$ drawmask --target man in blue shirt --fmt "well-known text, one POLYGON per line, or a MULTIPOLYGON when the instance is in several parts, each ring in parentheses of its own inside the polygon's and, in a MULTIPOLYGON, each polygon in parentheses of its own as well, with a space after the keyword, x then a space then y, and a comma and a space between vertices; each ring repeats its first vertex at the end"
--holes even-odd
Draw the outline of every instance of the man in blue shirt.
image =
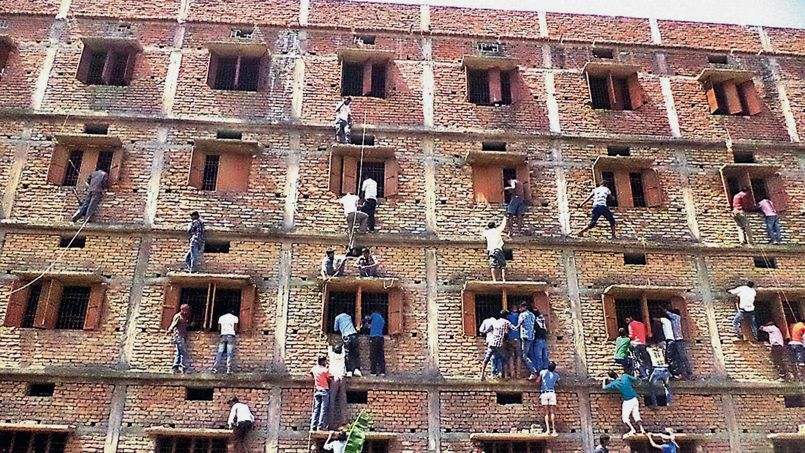
POLYGON ((342 313, 337 315, 334 321, 334 331, 341 334, 346 358, 346 377, 353 377, 351 376, 361 377, 358 338, 357 332, 355 328, 350 315, 346 313, 342 313))
MULTIPOLYGON (((522 365, 522 348, 520 340, 520 334, 518 329, 512 329, 507 333, 506 342, 506 352, 507 356, 505 373, 508 378, 519 378, 522 365)), ((515 327, 519 321, 519 314, 516 305, 510 305, 508 320, 515 327)))
POLYGON ((658 434, 646 433, 651 446, 662 451, 662 453, 677 453, 679 446, 675 439, 675 434, 672 428, 667 428, 666 431, 669 434, 658 434), (655 443, 654 436, 658 437, 664 442, 661 444, 655 443))
POLYGON ((602 386, 603 390, 615 390, 621 393, 622 401, 622 421, 628 426, 630 430, 625 436, 629 436, 636 433, 634 426, 630 423, 630 414, 639 426, 641 432, 646 433, 642 425, 639 410, 639 401, 637 393, 633 386, 640 381, 630 374, 621 374, 619 377, 615 371, 610 371, 607 377, 603 378, 602 386))
POLYGON ((518 323, 516 327, 520 329, 520 333, 522 350, 522 359, 530 373, 529 380, 535 380, 537 371, 531 358, 531 352, 534 344, 535 326, 536 319, 534 314, 530 311, 527 303, 521 303, 520 308, 520 313, 518 319, 518 323))
POLYGON ((559 379, 559 375, 556 371, 556 362, 550 362, 546 369, 541 370, 539 375, 540 395, 540 404, 548 409, 545 415, 546 433, 554 435, 557 435, 555 424, 555 409, 557 402, 555 387, 559 379))
POLYGON ((375 311, 370 316, 369 328, 370 344, 370 352, 371 374, 376 375, 385 376, 385 368, 384 335, 384 330, 386 322, 381 314, 375 311))

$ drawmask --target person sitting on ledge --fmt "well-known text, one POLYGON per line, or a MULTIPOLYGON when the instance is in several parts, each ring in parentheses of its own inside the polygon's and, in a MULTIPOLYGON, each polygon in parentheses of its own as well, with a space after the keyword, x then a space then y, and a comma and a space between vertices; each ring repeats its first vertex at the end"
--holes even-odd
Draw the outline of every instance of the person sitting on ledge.
POLYGON ((356 265, 359 271, 359 275, 362 277, 377 277, 378 273, 379 263, 377 259, 371 252, 369 248, 365 247, 362 254, 358 259, 356 265))
POLYGON ((347 256, 335 256, 335 249, 327 249, 325 257, 322 261, 320 273, 322 279, 327 279, 333 277, 339 277, 343 275, 344 267, 347 260, 347 256))

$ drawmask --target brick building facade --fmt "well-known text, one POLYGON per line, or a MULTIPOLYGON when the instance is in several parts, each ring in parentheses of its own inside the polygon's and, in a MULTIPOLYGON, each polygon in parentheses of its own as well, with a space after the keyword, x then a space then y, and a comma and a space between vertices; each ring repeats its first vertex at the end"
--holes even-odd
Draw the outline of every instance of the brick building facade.
POLYGON ((671 426, 684 433, 685 451, 738 452, 796 451, 798 424, 805 422, 804 386, 777 378, 766 344, 733 340, 733 303, 725 290, 748 278, 758 283, 763 319, 786 320, 805 313, 805 147, 805 30, 537 12, 520 12, 337 1, 106 0, 1 0, 0 53, 4 67, 0 81, 0 185, 3 189, 0 230, 0 345, 0 431, 24 443, 31 432, 72 452, 143 452, 183 435, 215 435, 225 425, 230 395, 250 403, 257 420, 250 451, 306 452, 311 393, 308 370, 329 341, 321 320, 327 313, 317 269, 325 248, 345 245, 342 210, 336 200, 349 175, 332 169, 362 153, 359 146, 333 146, 332 117, 350 67, 370 68, 372 95, 354 97, 355 132, 374 138, 364 155, 387 178, 378 213, 378 232, 360 239, 382 259, 384 282, 401 293, 401 330, 387 337, 388 377, 349 379, 350 415, 366 409, 374 415, 375 452, 467 452, 488 442, 502 441, 542 420, 536 388, 526 381, 480 382, 477 375, 484 344, 474 333, 473 281, 489 279, 481 232, 486 222, 503 214, 499 182, 481 177, 510 168, 529 183, 531 204, 524 220, 534 235, 511 238, 510 281, 531 282, 525 295, 501 285, 490 292, 541 298, 549 309, 551 354, 561 370, 557 437, 532 436, 534 451, 591 451, 599 434, 612 433, 614 447, 644 451, 641 441, 623 441, 618 395, 601 392, 598 380, 610 368, 617 299, 678 298, 684 306, 695 380, 675 383, 673 405, 642 411, 648 429, 671 426), (171 375, 173 348, 162 322, 172 290, 200 285, 239 291, 249 325, 240 336, 235 374, 225 377, 207 373, 218 337, 212 331, 191 332, 191 354, 200 374, 171 375), (746 181, 757 199, 766 193, 782 207, 783 245, 766 246, 761 214, 749 214, 757 245, 740 247, 728 200, 732 190, 746 181), (73 186, 104 159, 119 164, 97 218, 67 247, 80 226, 69 221, 77 204, 73 186), (609 241, 603 225, 581 238, 570 235, 588 222, 588 207, 578 208, 598 178, 612 177, 618 193, 619 240, 609 241), (187 215, 200 210, 219 253, 206 253, 200 276, 182 274, 187 215), (54 290, 89 298, 78 324, 58 318, 54 290), (198 180, 206 155, 218 155, 218 180, 198 180), (45 270, 41 285, 11 293, 45 270), (20 295, 45 305, 32 311, 20 295), (236 65, 235 77, 218 67, 236 65))

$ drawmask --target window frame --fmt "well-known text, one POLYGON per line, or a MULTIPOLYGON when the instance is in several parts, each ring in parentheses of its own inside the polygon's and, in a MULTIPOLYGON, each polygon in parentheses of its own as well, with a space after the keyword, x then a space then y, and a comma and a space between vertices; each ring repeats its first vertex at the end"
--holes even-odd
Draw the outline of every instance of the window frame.
POLYGON ((63 187, 81 187, 93 171, 100 168, 102 153, 112 153, 109 168, 107 190, 112 191, 117 188, 117 184, 120 180, 123 164, 126 159, 125 150, 120 139, 115 136, 88 134, 56 135, 56 142, 53 149, 46 180, 48 184, 63 187), (76 169, 71 165, 70 158, 73 153, 81 153, 80 165, 76 169), (66 178, 68 174, 68 170, 76 173, 76 185, 66 184, 66 178))
POLYGON ((201 192, 222 193, 247 193, 250 189, 250 180, 253 174, 252 168, 260 148, 258 142, 229 139, 196 139, 191 153, 187 179, 187 185, 201 192), (205 178, 206 164, 208 156, 219 155, 214 186, 207 185, 205 178))
POLYGON ((158 434, 154 440, 154 452, 159 453, 163 451, 177 451, 177 442, 181 439, 189 439, 190 445, 187 451, 197 451, 197 442, 208 443, 207 449, 207 453, 215 453, 221 450, 215 450, 216 444, 223 444, 223 451, 228 451, 229 441, 228 437, 218 436, 201 436, 189 434, 185 435, 181 434, 158 434), (163 447, 163 442, 171 442, 167 450, 163 447))
POLYGON ((667 303, 666 307, 679 310, 681 318, 684 339, 689 342, 693 341, 698 335, 696 322, 692 319, 688 310, 688 301, 685 295, 687 288, 639 286, 623 285, 625 286, 613 285, 604 290, 602 294, 602 305, 605 324, 605 330, 608 340, 615 340, 618 336, 618 331, 620 324, 618 313, 618 300, 639 300, 642 321, 646 325, 647 338, 652 337, 649 303, 657 301, 667 303))
POLYGON ((612 194, 613 202, 611 206, 629 209, 634 208, 640 209, 664 207, 667 203, 666 194, 663 189, 658 171, 653 168, 653 159, 633 157, 601 155, 596 160, 592 168, 594 182, 596 186, 602 181, 605 173, 612 173, 614 187, 609 187, 612 194), (633 192, 632 173, 640 173, 643 192, 642 196, 645 206, 636 206, 636 198, 633 192))
POLYGON ((517 74, 518 68, 513 68, 507 69, 499 67, 493 67, 487 68, 481 67, 465 66, 466 90, 467 93, 466 102, 479 106, 489 106, 493 107, 510 106, 516 102, 517 98, 516 93, 517 74))
POLYGON ((368 294, 387 293, 387 304, 386 331, 385 335, 392 336, 402 334, 405 330, 404 326, 405 296, 403 290, 395 285, 388 287, 383 279, 369 279, 345 277, 336 277, 323 282, 321 290, 321 330, 326 335, 333 335, 333 320, 336 316, 331 316, 330 309, 330 292, 355 293, 355 309, 352 317, 356 330, 360 330, 362 322, 363 296, 364 292, 368 294))
POLYGON ((35 301, 36 306, 32 327, 22 326, 27 314, 31 311, 29 305, 35 302, 30 298, 32 286, 25 285, 33 279, 26 276, 18 277, 12 284, 12 293, 9 298, 4 325, 8 327, 45 329, 52 330, 74 330, 57 328, 62 301, 64 287, 89 287, 89 293, 84 312, 82 328, 75 330, 97 330, 101 322, 106 302, 106 294, 107 284, 95 276, 73 276, 56 274, 43 276, 39 296, 35 301))
POLYGON ((550 297, 541 282, 528 282, 535 284, 534 288, 523 287, 523 288, 501 282, 485 282, 478 284, 480 282, 467 282, 461 292, 463 333, 467 337, 479 339, 483 337, 478 331, 479 321, 476 309, 476 295, 482 295, 487 294, 500 295, 502 308, 508 309, 509 303, 509 296, 526 296, 531 298, 531 306, 539 310, 546 320, 550 332, 552 323, 552 313, 550 301, 550 297))
POLYGON ((732 209, 733 187, 746 186, 749 190, 748 197, 744 206, 744 211, 755 211, 758 201, 754 195, 753 181, 762 180, 768 195, 778 213, 788 210, 788 196, 783 179, 780 173, 780 168, 775 165, 753 164, 727 164, 722 166, 719 171, 729 208, 732 209))
POLYGON ((207 87, 215 91, 255 93, 261 91, 263 84, 264 75, 266 63, 265 58, 265 52, 261 54, 233 51, 220 51, 211 49, 209 53, 207 76, 207 87), (234 71, 232 75, 231 85, 223 86, 221 70, 224 66, 224 61, 234 59, 234 71), (245 82, 241 80, 241 75, 245 73, 244 67, 248 67, 256 70, 256 77, 247 78, 245 82))
POLYGON ((340 58, 340 92, 341 96, 359 97, 381 99, 388 99, 390 90, 390 76, 392 60, 388 56, 382 55, 373 55, 370 50, 368 54, 340 58), (360 80, 350 80, 348 85, 347 67, 352 67, 352 71, 356 74, 360 74, 360 80))
POLYGON ((143 47, 134 39, 100 38, 84 38, 82 51, 75 77, 82 83, 89 86, 110 86, 123 87, 130 86, 133 80, 139 54, 143 52, 143 47), (103 53, 103 64, 100 70, 100 74, 93 70, 93 59, 103 53))
POLYGON ((215 308, 215 297, 217 289, 234 290, 240 290, 240 302, 238 314, 239 321, 235 328, 238 335, 251 334, 253 329, 258 300, 256 285, 247 278, 234 278, 223 276, 215 277, 197 276, 169 276, 169 281, 163 288, 163 301, 161 323, 161 328, 166 329, 171 325, 174 316, 179 310, 182 300, 182 289, 202 289, 206 286, 205 312, 202 318, 201 329, 191 329, 204 333, 213 333, 218 331, 217 318, 215 308))
POLYGON ((46 453, 65 453, 67 445, 69 441, 70 433, 65 431, 54 431, 42 429, 27 430, 17 429, 5 429, 0 431, 0 439, 4 439, 10 437, 11 439, 8 445, 16 445, 17 436, 28 436, 26 451, 35 451, 33 447, 35 444, 34 440, 38 437, 45 436, 45 449, 46 453), (54 445, 53 442, 56 437, 62 438, 58 441, 62 445, 54 445))
POLYGON ((359 179, 361 157, 363 153, 363 162, 384 162, 383 181, 378 181, 378 199, 396 198, 399 194, 399 184, 401 169, 394 148, 374 146, 363 148, 359 145, 335 145, 331 147, 329 159, 329 191, 339 197, 348 193, 359 194, 361 181, 359 179))
POLYGON ((626 111, 635 111, 641 108, 646 102, 646 95, 639 79, 639 74, 642 68, 638 66, 604 61, 591 61, 585 64, 583 71, 588 89, 588 104, 593 110, 626 111), (608 107, 596 102, 597 92, 594 93, 591 79, 604 80, 608 107))
POLYGON ((529 204, 532 200, 532 193, 530 181, 531 168, 527 156, 513 152, 503 151, 471 151, 467 158, 467 163, 471 166, 472 178, 472 202, 482 204, 505 203, 507 198, 504 188, 505 170, 514 170, 517 179, 522 185, 522 192, 518 194, 529 204))

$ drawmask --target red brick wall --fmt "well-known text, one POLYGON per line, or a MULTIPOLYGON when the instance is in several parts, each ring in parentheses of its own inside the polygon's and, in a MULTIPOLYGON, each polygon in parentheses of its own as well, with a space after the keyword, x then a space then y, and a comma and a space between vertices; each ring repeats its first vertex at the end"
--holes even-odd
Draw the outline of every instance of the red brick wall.
POLYGON ((217 0, 193 0, 190 6, 188 18, 189 22, 221 22, 263 26, 267 25, 280 26, 291 26, 298 24, 299 2, 288 0, 282 0, 267 2, 256 0, 245 1, 234 4, 221 2, 217 0), (237 17, 236 21, 231 20, 237 17))
POLYGON ((552 39, 560 39, 591 41, 604 41, 625 42, 637 44, 648 44, 652 40, 648 20, 639 18, 602 16, 556 13, 547 13, 547 20, 549 35, 552 39))
POLYGON ((796 53, 796 54, 805 54, 805 31, 798 29, 787 28, 767 27, 763 27, 771 42, 776 51, 796 53))
POLYGON ((480 35, 495 37, 502 36, 514 36, 524 38, 533 38, 539 36, 539 20, 538 13, 530 11, 513 11, 442 7, 434 6, 430 8, 431 29, 434 33, 480 35))
POLYGON ((71 15, 82 16, 120 18, 128 19, 132 18, 143 19, 152 19, 169 20, 177 17, 182 2, 179 0, 162 1, 152 0, 130 3, 119 0, 115 0, 100 2, 95 2, 91 0, 75 0, 71 2, 69 11, 71 15))
POLYGON ((314 26, 377 30, 417 31, 420 27, 420 16, 419 7, 414 5, 392 4, 365 2, 349 5, 337 0, 311 0, 310 5, 309 25, 314 26))
POLYGON ((756 27, 725 24, 701 23, 665 20, 659 20, 658 24, 664 45, 710 49, 738 50, 749 52, 758 52, 761 48, 761 42, 756 27))

